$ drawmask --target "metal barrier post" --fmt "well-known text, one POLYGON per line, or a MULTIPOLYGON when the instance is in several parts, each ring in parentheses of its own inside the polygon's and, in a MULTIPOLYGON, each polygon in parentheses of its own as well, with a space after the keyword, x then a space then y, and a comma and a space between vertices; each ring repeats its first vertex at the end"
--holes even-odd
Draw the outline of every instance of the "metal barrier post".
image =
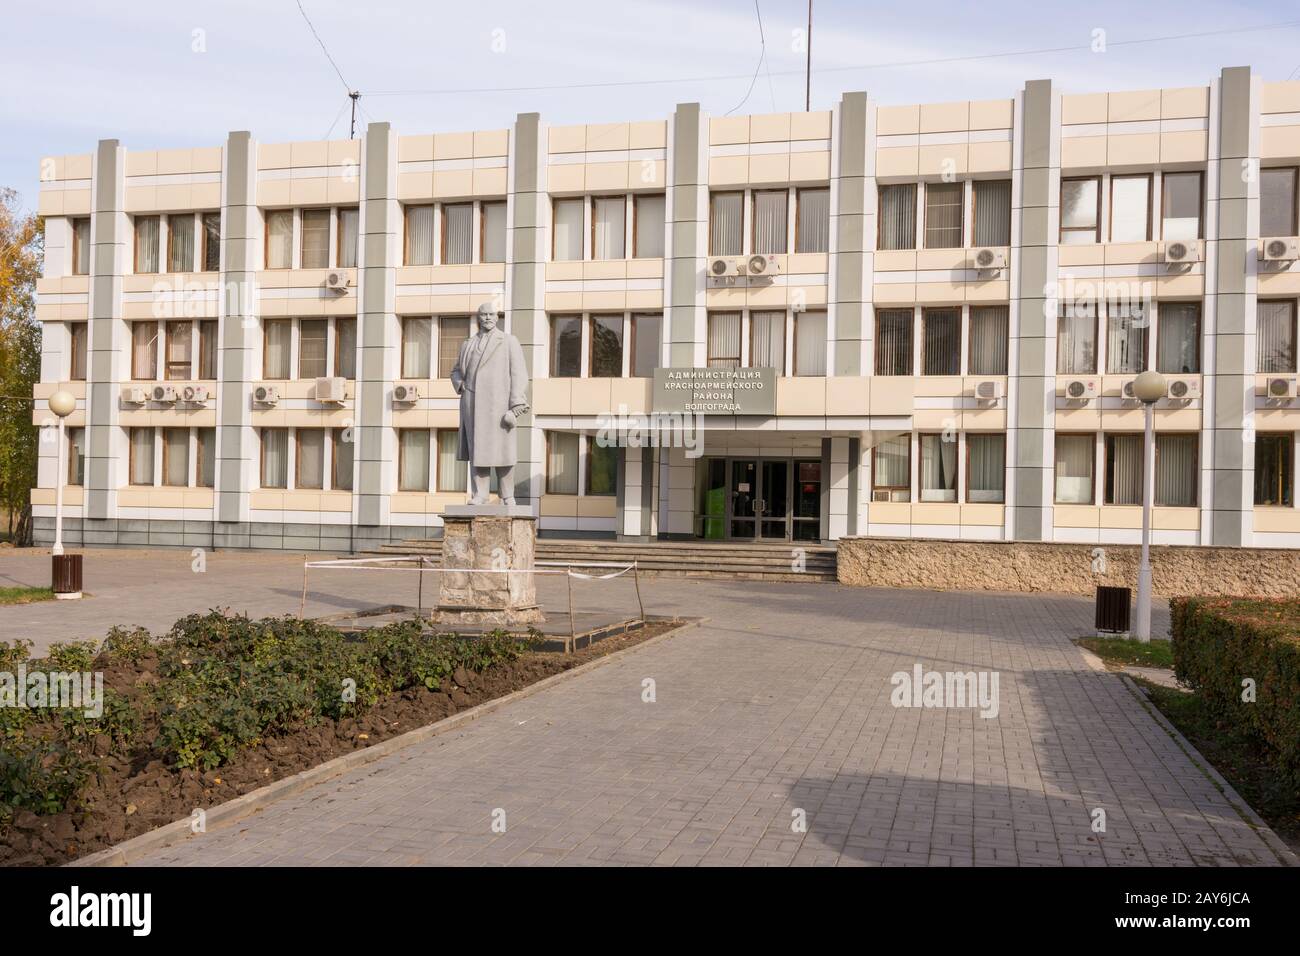
POLYGON ((644 608, 639 583, 639 564, 638 560, 634 560, 632 568, 633 568, 634 581, 640 614, 640 619, 642 624, 646 623, 644 608))

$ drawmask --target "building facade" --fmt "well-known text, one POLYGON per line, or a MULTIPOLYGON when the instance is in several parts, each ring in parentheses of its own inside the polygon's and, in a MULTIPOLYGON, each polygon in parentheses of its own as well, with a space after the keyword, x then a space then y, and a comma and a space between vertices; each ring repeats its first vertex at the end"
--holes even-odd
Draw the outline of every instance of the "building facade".
POLYGON ((497 301, 533 375, 531 412, 519 424, 518 496, 549 535, 822 541, 853 535, 1109 543, 1137 541, 1141 521, 1143 408, 1124 389, 1146 367, 1166 373, 1171 396, 1156 405, 1155 541, 1191 545, 1300 547, 1296 494, 1300 82, 1271 83, 1232 67, 1203 87, 1074 95, 1034 80, 1009 99, 892 107, 855 91, 824 112, 711 118, 689 103, 662 120, 549 127, 538 114, 521 114, 510 129, 418 136, 373 123, 359 140, 270 144, 238 131, 213 148, 138 152, 106 139, 92 153, 45 160, 39 210, 46 218, 46 262, 37 305, 45 340, 34 422, 43 427, 39 487, 32 491, 38 541, 52 541, 55 483, 63 480, 67 543, 345 550, 439 533, 443 509, 464 500, 465 465, 456 461, 457 401, 447 375, 479 303, 497 301), (45 399, 59 387, 76 395, 63 474, 45 399))

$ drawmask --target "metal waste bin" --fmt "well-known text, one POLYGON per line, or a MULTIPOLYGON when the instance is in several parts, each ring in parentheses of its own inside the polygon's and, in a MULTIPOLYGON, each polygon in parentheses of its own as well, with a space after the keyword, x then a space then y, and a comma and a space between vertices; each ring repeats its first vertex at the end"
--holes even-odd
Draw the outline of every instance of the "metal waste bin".
POLYGON ((1098 632, 1125 633, 1130 632, 1131 600, 1131 588, 1112 586, 1098 586, 1096 592, 1095 627, 1098 632))
POLYGON ((81 598, 83 574, 83 556, 79 554, 52 555, 52 589, 56 597, 62 599, 81 598))

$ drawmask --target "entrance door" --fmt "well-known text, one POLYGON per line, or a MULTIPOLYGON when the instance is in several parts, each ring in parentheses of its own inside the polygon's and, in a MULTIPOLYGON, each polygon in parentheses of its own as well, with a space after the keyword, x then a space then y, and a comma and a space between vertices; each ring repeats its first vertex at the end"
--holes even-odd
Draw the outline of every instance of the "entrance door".
POLYGON ((760 516, 760 537, 767 539, 790 540, 790 461, 765 459, 760 462, 760 471, 758 512, 760 516))
POLYGON ((756 507, 759 499, 759 477, 758 464, 755 459, 732 459, 730 463, 728 488, 729 494, 729 538, 755 538, 757 531, 756 507))

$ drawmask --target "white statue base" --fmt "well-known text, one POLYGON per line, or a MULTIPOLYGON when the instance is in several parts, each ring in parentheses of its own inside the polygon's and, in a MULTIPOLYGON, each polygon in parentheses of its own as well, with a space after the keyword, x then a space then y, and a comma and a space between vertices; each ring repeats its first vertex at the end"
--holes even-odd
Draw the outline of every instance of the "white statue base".
POLYGON ((515 505, 490 504, 449 506, 443 516, 442 564, 444 568, 461 569, 441 572, 438 603, 432 614, 433 623, 457 626, 515 627, 542 623, 545 619, 536 598, 534 567, 537 519, 531 509, 515 505))

